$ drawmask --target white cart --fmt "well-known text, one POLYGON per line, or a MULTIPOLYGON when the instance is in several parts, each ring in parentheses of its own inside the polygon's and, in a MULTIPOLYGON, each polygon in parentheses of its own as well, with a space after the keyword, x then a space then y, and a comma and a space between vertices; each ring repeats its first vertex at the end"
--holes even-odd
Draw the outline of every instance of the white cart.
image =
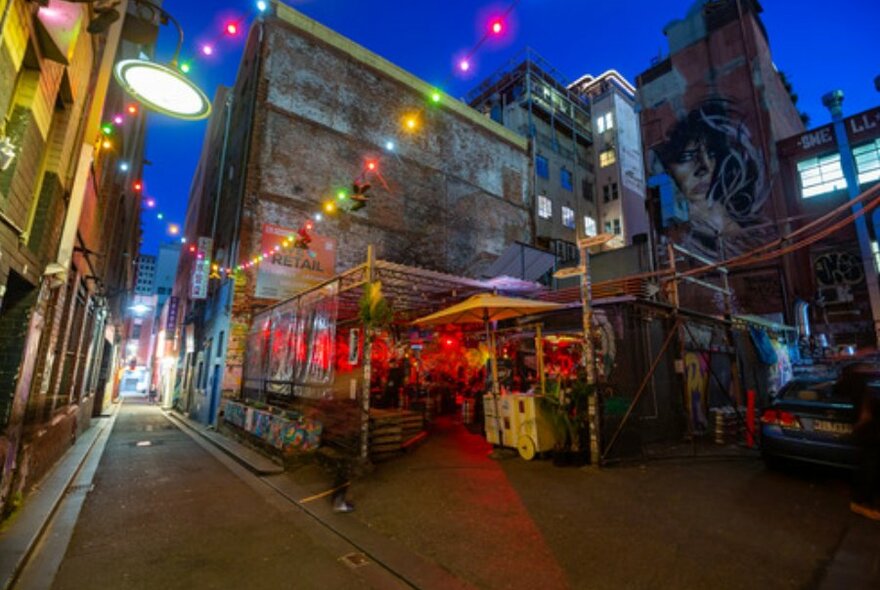
POLYGON ((521 393, 495 396, 486 394, 483 401, 487 439, 491 444, 517 449, 523 459, 532 460, 536 454, 548 451, 554 448, 556 440, 551 420, 540 402, 540 396, 521 393))

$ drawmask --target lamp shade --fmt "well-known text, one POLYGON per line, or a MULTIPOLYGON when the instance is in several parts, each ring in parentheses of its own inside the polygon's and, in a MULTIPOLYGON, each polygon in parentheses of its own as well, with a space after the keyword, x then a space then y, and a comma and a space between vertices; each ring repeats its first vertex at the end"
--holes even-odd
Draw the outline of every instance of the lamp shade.
POLYGON ((211 105, 204 92, 184 76, 173 69, 160 64, 140 59, 131 59, 118 62, 114 71, 116 79, 125 91, 148 108, 175 118, 186 120, 200 120, 208 117, 211 112, 211 105))

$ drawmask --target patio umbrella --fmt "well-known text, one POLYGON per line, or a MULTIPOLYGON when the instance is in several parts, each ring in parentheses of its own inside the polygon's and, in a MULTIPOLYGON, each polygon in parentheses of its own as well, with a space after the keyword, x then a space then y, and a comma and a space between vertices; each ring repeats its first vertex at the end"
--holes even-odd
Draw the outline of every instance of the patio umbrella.
MULTIPOLYGON (((483 323, 489 345, 489 350, 492 373, 492 393, 497 402, 498 386, 497 367, 495 351, 494 333, 490 334, 490 322, 536 314, 564 308, 564 306, 555 303, 496 295, 491 293, 482 293, 471 297, 461 302, 427 316, 414 320, 412 324, 421 325, 431 325, 483 323)), ((496 422, 498 414, 496 406, 496 422)))

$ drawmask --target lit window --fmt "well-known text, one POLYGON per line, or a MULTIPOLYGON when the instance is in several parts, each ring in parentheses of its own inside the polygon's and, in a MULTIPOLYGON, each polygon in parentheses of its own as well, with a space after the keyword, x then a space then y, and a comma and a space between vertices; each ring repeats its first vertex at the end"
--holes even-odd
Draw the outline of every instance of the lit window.
POLYGON ((536 155, 536 172, 539 177, 547 179, 549 178, 549 165, 547 159, 540 155, 536 155))
POLYGON ((565 168, 561 168, 560 173, 560 181, 561 187, 569 191, 573 191, 572 173, 565 168))
POLYGON ((600 167, 606 167, 611 165, 616 162, 616 155, 614 149, 609 149, 600 153, 600 167))
POLYGON ((847 185, 841 167, 839 154, 835 153, 831 155, 807 159, 797 163, 797 170, 800 178, 803 198, 808 198, 837 191, 846 189, 847 185))
POLYGON ((586 236, 592 237, 597 235, 597 225, 595 220, 589 216, 584 216, 584 232, 586 236))
POLYGON ((597 120, 597 130, 600 134, 604 132, 605 130, 605 123, 604 116, 600 116, 597 120))
POLYGON ((856 147, 852 150, 858 173, 858 180, 859 184, 863 184, 875 181, 880 180, 880 138, 872 142, 856 147))
POLYGON ((608 130, 612 129, 614 126, 613 113, 610 111, 604 115, 605 123, 605 129, 608 130))
POLYGON ((543 195, 538 195, 538 214, 540 218, 545 219, 552 219, 552 203, 551 199, 543 195))
POLYGON ((576 226, 574 210, 566 206, 562 206, 562 222, 565 227, 572 229, 576 226))

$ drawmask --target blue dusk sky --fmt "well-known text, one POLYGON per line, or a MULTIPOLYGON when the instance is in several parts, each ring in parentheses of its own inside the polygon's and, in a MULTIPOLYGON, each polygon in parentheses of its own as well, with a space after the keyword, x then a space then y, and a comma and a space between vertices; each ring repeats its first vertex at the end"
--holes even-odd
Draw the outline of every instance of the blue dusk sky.
MULTIPOLYGON (((615 68, 632 82, 655 58, 668 52, 663 26, 685 15, 693 0, 520 0, 511 14, 509 30, 501 39, 484 44, 473 60, 474 68, 467 80, 454 75, 455 56, 468 51, 481 36, 490 16, 506 10, 510 2, 459 0, 372 1, 354 0, 291 0, 288 4, 429 82, 444 87, 451 96, 460 96, 530 46, 569 80, 615 68)), ((880 35, 876 35, 880 12, 878 0, 763 0, 763 16, 775 63, 789 78, 799 96, 798 108, 810 115, 812 128, 828 122, 829 116, 821 103, 821 95, 837 87, 845 92, 844 112, 851 115, 880 104, 880 96, 872 82, 880 73, 880 35)), ((144 211, 142 252, 156 253, 159 243, 172 239, 166 234, 168 222, 183 224, 191 181, 201 148, 206 122, 180 122, 158 114, 149 114, 146 157, 151 163, 144 171, 145 194, 155 199, 165 219, 159 222, 153 209, 144 211)), ((191 77, 211 98, 219 84, 233 85, 247 30, 232 39, 223 35, 224 24, 237 19, 249 26, 256 13, 255 0, 210 1, 166 0, 164 6, 181 24, 185 33, 183 57, 192 57, 191 77), (197 54, 201 43, 212 42, 216 51, 209 57, 197 54)), ((162 27, 156 59, 169 60, 177 38, 172 27, 162 27)))

